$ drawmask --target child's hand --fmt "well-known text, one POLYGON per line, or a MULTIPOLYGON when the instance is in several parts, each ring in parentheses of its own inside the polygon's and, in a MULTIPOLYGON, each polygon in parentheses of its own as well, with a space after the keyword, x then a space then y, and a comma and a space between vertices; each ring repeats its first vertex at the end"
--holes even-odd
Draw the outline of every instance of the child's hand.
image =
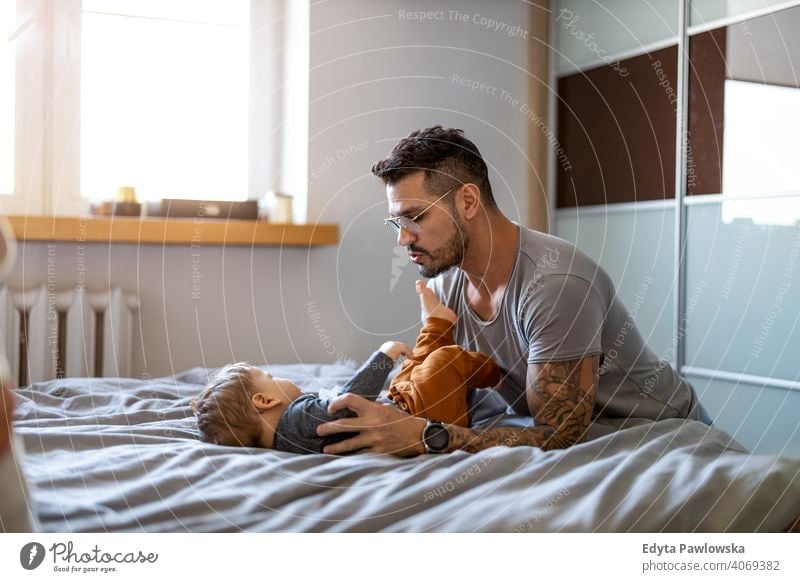
POLYGON ((378 350, 391 358, 394 363, 400 356, 407 357, 411 355, 412 349, 405 343, 394 341, 386 341, 378 350))
POLYGON ((416 290, 420 298, 421 308, 425 318, 430 317, 434 317, 453 322, 457 322, 457 314, 451 309, 444 305, 430 288, 428 288, 422 280, 416 280, 416 290))

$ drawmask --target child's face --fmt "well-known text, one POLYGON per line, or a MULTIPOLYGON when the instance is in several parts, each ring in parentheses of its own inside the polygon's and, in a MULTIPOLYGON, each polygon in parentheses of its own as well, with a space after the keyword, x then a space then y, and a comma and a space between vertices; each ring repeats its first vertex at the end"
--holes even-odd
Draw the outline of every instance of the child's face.
POLYGON ((280 378, 275 378, 270 374, 258 368, 253 368, 250 372, 251 377, 256 387, 257 392, 262 393, 271 398, 281 400, 287 403, 291 402, 302 395, 302 391, 292 382, 286 379, 280 378))

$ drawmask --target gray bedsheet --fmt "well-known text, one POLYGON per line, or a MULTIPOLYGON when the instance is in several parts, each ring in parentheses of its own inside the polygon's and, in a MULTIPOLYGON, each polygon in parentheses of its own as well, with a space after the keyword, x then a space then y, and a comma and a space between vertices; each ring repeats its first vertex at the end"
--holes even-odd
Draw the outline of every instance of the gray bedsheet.
MULTIPOLYGON (((114 531, 292 531, 451 531, 589 532, 600 531, 782 531, 800 514, 800 460, 752 455, 720 431, 694 421, 662 421, 627 428, 562 451, 544 452, 535 448, 494 448, 472 455, 464 453, 403 459, 373 455, 338 457, 322 455, 297 456, 258 449, 224 447, 200 443, 187 402, 198 393, 207 371, 198 368, 172 377, 148 380, 66 379, 20 388, 17 426, 27 453, 23 464, 31 484, 41 530, 53 532, 114 531)), ((346 365, 272 366, 271 372, 290 378, 311 391, 343 383, 353 369, 346 365)))

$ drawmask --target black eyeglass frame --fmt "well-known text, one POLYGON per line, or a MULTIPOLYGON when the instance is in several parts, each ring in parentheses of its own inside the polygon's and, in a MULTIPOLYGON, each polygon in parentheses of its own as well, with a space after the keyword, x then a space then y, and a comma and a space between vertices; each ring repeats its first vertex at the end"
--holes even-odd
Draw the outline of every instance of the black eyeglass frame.
POLYGON ((420 218, 434 206, 449 194, 461 186, 461 183, 451 188, 412 218, 404 216, 384 218, 384 224, 393 228, 395 232, 400 232, 401 228, 406 230, 416 236, 421 232, 421 228, 417 222, 420 218))

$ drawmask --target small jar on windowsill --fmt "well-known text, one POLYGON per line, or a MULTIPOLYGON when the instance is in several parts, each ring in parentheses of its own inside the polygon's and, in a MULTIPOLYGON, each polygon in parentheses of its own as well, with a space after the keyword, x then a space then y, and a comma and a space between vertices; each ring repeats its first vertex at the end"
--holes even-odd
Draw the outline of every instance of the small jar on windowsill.
POLYGON ((113 205, 112 212, 113 216, 140 216, 142 212, 142 204, 138 202, 136 195, 135 188, 128 186, 121 186, 118 188, 116 200, 113 205))
POLYGON ((289 224, 293 223, 293 197, 287 194, 276 192, 267 192, 263 198, 259 201, 259 219, 268 221, 270 223, 285 224, 289 224))
POLYGON ((91 206, 91 213, 96 216, 116 216, 137 217, 142 215, 142 204, 137 201, 135 190, 133 187, 122 186, 118 188, 116 200, 100 202, 91 206))

